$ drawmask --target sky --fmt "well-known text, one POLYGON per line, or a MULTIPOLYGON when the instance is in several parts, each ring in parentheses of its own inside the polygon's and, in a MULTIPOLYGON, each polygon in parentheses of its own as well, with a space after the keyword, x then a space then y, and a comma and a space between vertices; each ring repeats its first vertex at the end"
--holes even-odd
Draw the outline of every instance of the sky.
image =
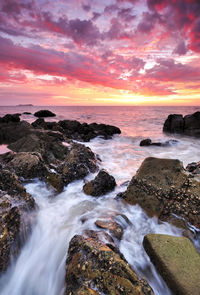
POLYGON ((32 104, 37 105, 200 105, 200 0, 72 0, 0 0, 0 105, 32 104))

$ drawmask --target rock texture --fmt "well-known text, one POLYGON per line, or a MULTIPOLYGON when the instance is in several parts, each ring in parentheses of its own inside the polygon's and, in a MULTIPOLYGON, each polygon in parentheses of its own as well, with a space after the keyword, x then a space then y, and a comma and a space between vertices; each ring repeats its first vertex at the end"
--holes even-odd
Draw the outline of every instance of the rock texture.
POLYGON ((78 236, 79 235, 74 236, 70 243, 66 263, 66 275, 65 279, 66 283, 66 288, 65 295, 86 294, 113 294, 117 295, 121 294, 150 295, 154 293, 145 280, 139 280, 137 276, 119 252, 117 248, 115 248, 109 244, 105 244, 99 240, 98 236, 99 235, 92 231, 88 237, 78 236), (83 293, 84 290, 87 293, 83 293))
POLYGON ((28 194, 27 194, 18 177, 13 173, 1 167, 0 170, 0 272, 5 271, 10 263, 11 255, 16 255, 18 252, 23 242, 22 239, 22 223, 23 225, 23 239, 26 239, 28 235, 27 235, 26 231, 28 231, 30 226, 28 215, 27 215, 29 211, 35 209, 35 203, 33 198, 28 194))
POLYGON ((108 219, 109 218, 105 219, 100 219, 96 220, 95 225, 100 228, 103 229, 107 229, 113 236, 119 240, 121 240, 123 234, 123 230, 122 226, 113 219, 112 218, 108 219))
POLYGON ((200 112, 195 112, 194 114, 183 116, 179 114, 173 114, 169 115, 164 124, 163 129, 164 132, 174 133, 183 134, 189 136, 193 136, 200 137, 200 112))
POLYGON ((114 177, 108 174, 105 170, 101 170, 95 178, 95 179, 85 184, 83 188, 85 194, 95 196, 97 197, 105 194, 111 191, 115 188, 116 184, 114 177))
POLYGON ((184 237, 177 237, 165 235, 157 234, 150 234, 144 237, 143 244, 146 251, 156 268, 168 285, 174 294, 185 295, 200 295, 200 282, 199 278, 200 270, 200 256, 194 247, 190 240, 184 237))
POLYGON ((115 134, 120 134, 121 132, 119 128, 111 125, 93 123, 89 124, 85 123, 81 123, 75 120, 63 120, 58 122, 45 122, 44 119, 41 118, 32 123, 32 125, 35 128, 50 130, 59 131, 65 135, 68 138, 80 141, 87 142, 94 138, 98 136, 102 137, 105 139, 109 139, 115 134))
POLYGON ((36 117, 54 117, 57 115, 52 112, 48 110, 41 110, 34 113, 35 118, 36 117))
POLYGON ((168 220, 171 214, 175 214, 182 217, 195 226, 200 227, 200 183, 186 174, 182 164, 179 160, 167 159, 162 159, 150 157, 145 159, 136 174, 132 179, 126 191, 123 195, 124 200, 131 204, 138 204, 146 211, 149 216, 157 216, 163 220, 168 220))

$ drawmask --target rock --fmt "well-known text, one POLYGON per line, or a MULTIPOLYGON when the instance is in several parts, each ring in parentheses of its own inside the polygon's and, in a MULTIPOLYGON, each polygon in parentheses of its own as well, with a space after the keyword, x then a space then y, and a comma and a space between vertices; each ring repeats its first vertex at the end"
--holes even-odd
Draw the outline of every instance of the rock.
POLYGON ((178 114, 170 114, 164 124, 163 129, 164 132, 175 133, 183 133, 184 131, 184 120, 182 115, 178 114))
POLYGON ((190 240, 184 237, 179 237, 157 234, 150 234, 144 237, 143 245, 146 251, 156 268, 168 285, 174 294, 187 295, 199 295, 200 289, 200 282, 199 278, 200 270, 200 256, 194 247, 190 240))
POLYGON ((36 117, 54 117, 57 115, 52 112, 48 110, 41 110, 34 113, 35 118, 36 117))
POLYGON ((24 121, 18 122, 8 121, 10 122, 5 123, 7 122, 0 123, 0 144, 5 144, 12 143, 29 134, 31 129, 31 125, 28 122, 24 121))
POLYGON ((93 234, 88 237, 78 236, 79 235, 74 236, 70 243, 66 263, 66 275, 65 279, 66 285, 65 295, 76 294, 82 294, 81 292, 85 290, 90 293, 85 294, 113 294, 117 295, 122 294, 144 294, 149 295, 154 293, 146 281, 140 280, 124 259, 120 255, 118 251, 115 252, 115 248, 105 244, 99 240, 97 235, 93 234))
POLYGON ((162 220, 167 220, 173 214, 183 217, 187 221, 200 228, 200 183, 186 174, 182 164, 179 160, 167 159, 162 159, 150 157, 145 159, 136 174, 132 179, 126 191, 123 195, 124 200, 131 204, 138 204, 146 211, 149 216, 157 216, 162 220))
POLYGON ((0 119, 0 123, 8 123, 13 122, 17 123, 15 122, 20 122, 20 118, 21 114, 17 113, 15 114, 8 114, 1 118, 0 119))
POLYGON ((100 220, 96 220, 95 225, 100 228, 105 229, 106 229, 112 234, 119 240, 121 240, 123 234, 123 230, 122 226, 111 218, 110 219, 100 220))
POLYGON ((83 188, 85 194, 95 196, 100 196, 105 194, 111 191, 115 188, 116 184, 114 177, 108 174, 105 170, 101 170, 95 178, 95 179, 85 184, 83 188))
POLYGON ((93 173, 97 170, 97 166, 95 154, 91 151, 91 149, 85 146, 80 144, 74 143, 71 148, 65 160, 64 164, 62 168, 62 172, 63 180, 65 184, 68 184, 73 181, 76 180, 84 178, 89 172, 93 173))
POLYGON ((64 187, 64 183, 63 180, 62 175, 59 174, 55 172, 50 172, 52 171, 48 172, 47 173, 46 177, 45 177, 47 182, 56 189, 57 192, 60 193, 62 192, 64 187))
POLYGON ((186 170, 194 174, 200 174, 200 162, 193 162, 191 163, 186 166, 186 170))
POLYGON ((163 129, 164 132, 175 133, 183 134, 189 136, 194 136, 199 137, 200 135, 200 112, 195 112, 195 113, 191 115, 186 115, 183 119, 183 116, 182 115, 172 114, 174 115, 169 115, 167 119, 164 124, 163 129))
POLYGON ((34 178, 43 176, 46 174, 47 168, 40 154, 36 152, 33 153, 29 152, 20 152, 16 154, 16 153, 11 152, 6 154, 0 155, 0 159, 6 164, 6 168, 16 173, 17 175, 26 179, 34 178))
POLYGON ((145 139, 140 142, 140 146, 157 146, 168 147, 176 144, 179 142, 176 140, 170 140, 163 142, 152 142, 152 140, 148 138, 149 139, 145 139))
POLYGON ((28 233, 30 229, 30 214, 29 212, 35 208, 35 202, 33 198, 27 193, 25 189, 22 185, 18 177, 13 173, 5 169, 0 168, 0 272, 5 272, 10 263, 11 257, 15 257, 18 253, 23 243, 26 239, 28 237, 28 233))
POLYGON ((140 146, 147 146, 151 145, 152 141, 152 140, 148 138, 146 139, 145 139, 140 142, 140 146))
POLYGON ((46 121, 42 118, 40 118, 38 119, 31 124, 34 128, 41 129, 56 131, 58 131, 62 133, 64 133, 64 131, 62 127, 56 122, 44 122, 46 121))
POLYGON ((27 115, 31 115, 31 112, 23 112, 23 114, 27 115))
POLYGON ((8 146, 12 151, 19 152, 36 152, 41 154, 44 161, 48 163, 50 163, 54 162, 58 159, 59 160, 64 160, 68 152, 68 148, 62 144, 63 139, 64 141, 63 135, 55 132, 45 132, 37 130, 39 131, 32 133, 31 133, 25 137, 24 137, 13 143, 8 146))

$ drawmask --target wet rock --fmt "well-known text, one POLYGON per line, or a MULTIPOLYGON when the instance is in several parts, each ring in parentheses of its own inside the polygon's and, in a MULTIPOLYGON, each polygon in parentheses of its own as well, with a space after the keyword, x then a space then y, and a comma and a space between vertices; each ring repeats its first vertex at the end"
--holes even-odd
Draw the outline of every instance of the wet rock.
POLYGON ((85 194, 95 196, 100 196, 105 194, 111 191, 115 188, 116 184, 114 177, 108 174, 105 170, 101 170, 95 178, 95 179, 85 184, 83 188, 85 194))
POLYGON ((35 118, 36 117, 54 117, 57 115, 52 112, 48 110, 41 110, 34 113, 35 118))
POLYGON ((123 233, 123 229, 121 225, 112 219, 110 218, 111 219, 100 220, 96 220, 95 225, 100 228, 105 229, 106 229, 115 237, 119 240, 121 240, 123 233))
POLYGON ((3 124, 0 120, 0 144, 7 143, 12 143, 29 134, 31 129, 31 125, 27 122, 26 121, 16 122, 15 121, 3 122, 3 124))
POLYGON ((162 220, 168 220, 172 214, 175 214, 182 217, 187 221, 200 228, 200 183, 186 174, 182 164, 179 160, 167 159, 160 159, 151 157, 145 159, 136 174, 132 179, 126 191, 123 195, 124 200, 131 204, 138 204, 146 211, 149 216, 157 216, 162 220))
POLYGON ((7 169, 14 172, 19 176, 24 178, 27 179, 44 176, 46 174, 47 168, 40 154, 36 152, 30 153, 32 152, 23 152, 15 153, 11 152, 6 154, 0 155, 0 160, 5 164, 7 169))
POLYGON ((31 115, 31 112, 23 112, 23 114, 27 115, 31 115))
POLYGON ((65 279, 66 283, 66 288, 65 295, 74 294, 82 294, 78 292, 84 289, 89 290, 90 294, 94 294, 93 291, 97 294, 113 294, 117 295, 122 294, 153 294, 153 292, 147 283, 139 279, 135 273, 117 251, 112 250, 108 245, 101 241, 93 234, 88 237, 78 236, 79 235, 74 236, 70 243, 66 263, 66 275, 65 279))
POLYGON ((191 115, 187 115, 184 117, 181 115, 176 114, 170 115, 168 117, 164 124, 163 129, 164 132, 175 133, 183 134, 189 136, 194 136, 199 137, 200 135, 200 112, 195 112, 195 113, 191 115))
POLYGON ((49 163, 57 161, 56 160, 56 159, 60 160, 64 160, 68 152, 68 148, 62 144, 62 140, 64 140, 63 135, 55 132, 48 132, 38 131, 28 135, 9 145, 9 149, 16 152, 35 152, 40 153, 45 162, 49 163))
POLYGON ((23 243, 28 236, 28 232, 30 229, 30 216, 29 212, 35 208, 35 202, 33 198, 25 190, 16 174, 12 173, 8 170, 1 168, 0 171, 0 272, 5 271, 9 265, 11 256, 15 257, 18 253, 23 243))
POLYGON ((200 256, 194 247, 190 240, 184 237, 179 237, 157 234, 150 234, 144 237, 143 245, 146 251, 156 268, 168 285, 174 294, 187 295, 199 295, 200 285, 199 275, 200 271, 200 256))
POLYGON ((71 148, 66 158, 62 168, 62 172, 63 180, 65 184, 68 184, 73 181, 76 180, 84 178, 89 172, 93 173, 97 170, 97 166, 95 154, 91 151, 91 149, 85 146, 80 144, 74 143, 71 148))
POLYGON ((64 182, 62 177, 63 176, 55 172, 48 171, 46 177, 45 177, 47 182, 54 188, 55 188, 58 193, 61 193, 63 190, 64 186, 64 182))
POLYGON ((191 163, 186 166, 186 170, 194 174, 200 174, 200 162, 193 162, 191 163))
POLYGON ((145 139, 140 142, 140 146, 157 146, 168 147, 176 144, 179 142, 176 140, 170 140, 163 142, 152 142, 152 140, 148 138, 149 139, 145 139))

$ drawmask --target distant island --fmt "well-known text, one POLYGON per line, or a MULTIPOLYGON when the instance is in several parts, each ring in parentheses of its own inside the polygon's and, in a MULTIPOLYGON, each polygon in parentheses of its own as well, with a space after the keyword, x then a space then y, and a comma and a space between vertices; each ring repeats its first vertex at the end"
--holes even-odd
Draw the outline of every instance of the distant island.
POLYGON ((29 107, 34 105, 32 104, 20 104, 18 105, 15 106, 25 107, 28 106, 29 107))

